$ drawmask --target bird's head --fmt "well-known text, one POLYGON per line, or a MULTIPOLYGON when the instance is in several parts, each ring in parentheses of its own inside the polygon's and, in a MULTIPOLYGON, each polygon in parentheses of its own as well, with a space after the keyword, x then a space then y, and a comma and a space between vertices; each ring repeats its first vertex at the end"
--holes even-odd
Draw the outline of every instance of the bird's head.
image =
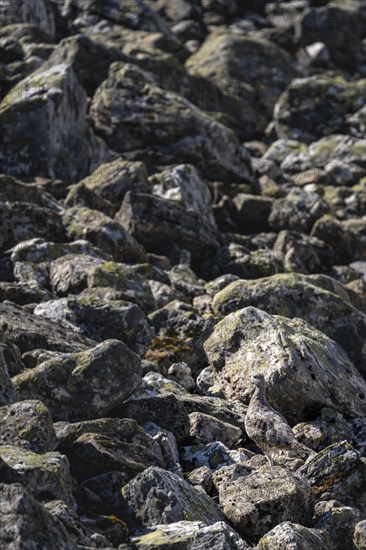
POLYGON ((251 381, 253 385, 259 388, 264 388, 265 384, 265 380, 263 375, 261 374, 256 374, 251 377, 251 381))

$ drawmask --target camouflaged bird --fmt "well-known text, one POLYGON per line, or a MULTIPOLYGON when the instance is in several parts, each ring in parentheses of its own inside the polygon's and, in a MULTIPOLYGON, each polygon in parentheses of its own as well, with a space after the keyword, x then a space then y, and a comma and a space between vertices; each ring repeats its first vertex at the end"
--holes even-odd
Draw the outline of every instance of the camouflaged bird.
POLYGON ((252 377, 252 381, 255 386, 255 390, 252 396, 246 413, 245 424, 246 433, 256 444, 263 451, 271 466, 274 464, 274 456, 278 450, 293 450, 302 455, 308 455, 314 452, 296 440, 291 428, 284 417, 268 403, 266 397, 265 380, 263 375, 259 374, 252 377))

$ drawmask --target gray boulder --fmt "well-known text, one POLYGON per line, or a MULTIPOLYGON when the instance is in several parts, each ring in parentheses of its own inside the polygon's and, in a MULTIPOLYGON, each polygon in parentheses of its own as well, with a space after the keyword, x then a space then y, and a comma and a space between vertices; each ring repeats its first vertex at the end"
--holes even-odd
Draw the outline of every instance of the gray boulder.
POLYGON ((219 485, 219 498, 221 507, 224 514, 233 524, 240 534, 252 540, 263 535, 276 525, 284 521, 306 524, 310 522, 314 507, 314 501, 309 483, 302 477, 298 477, 280 466, 263 469, 246 476, 241 476, 234 480, 219 485))
POLYGON ((208 497, 193 487, 179 476, 156 467, 150 467, 122 488, 122 494, 127 504, 128 521, 130 525, 134 524, 146 527, 152 527, 159 523, 168 524, 183 520, 192 521, 200 521, 206 525, 210 525, 223 520, 223 516, 214 502, 208 497))
POLYGON ((53 547, 62 550, 74 550, 75 547, 65 527, 56 519, 19 483, 7 484, 1 483, 1 490, 0 540, 0 546, 10 549, 40 547, 38 548, 53 547))
POLYGON ((315 529, 311 529, 299 524, 293 523, 286 521, 276 526, 262 537, 259 542, 256 548, 259 550, 286 550, 290 548, 293 548, 297 550, 319 550, 320 547, 324 550, 329 550, 329 548, 324 537, 322 536, 321 532, 315 529))
POLYGON ((206 341, 204 346, 210 363, 216 370, 218 380, 227 398, 245 399, 251 385, 250 378, 253 373, 263 372, 267 381, 267 396, 271 404, 282 412, 290 421, 297 422, 302 420, 307 411, 324 406, 330 406, 351 416, 361 416, 365 414, 366 406, 365 400, 366 384, 341 347, 301 319, 288 319, 279 315, 273 316, 253 307, 248 307, 228 315, 216 325, 212 334, 206 341))
POLYGON ((54 420, 78 420, 98 417, 103 415, 129 396, 140 383, 141 377, 140 359, 119 340, 108 340, 93 348, 77 353, 66 354, 53 359, 47 360, 36 367, 25 372, 13 378, 13 382, 20 399, 40 399, 46 404, 54 420))
POLYGON ((0 158, 4 172, 17 176, 31 177, 40 175, 53 178, 58 177, 69 182, 84 176, 107 158, 107 150, 101 139, 95 137, 86 120, 87 98, 71 67, 63 62, 48 68, 41 68, 22 81, 9 92, 0 105, 0 123, 3 129, 3 135, 1 140, 2 150, 0 158), (33 138, 35 131, 37 135, 37 144, 33 138))
POLYGON ((35 400, 17 402, 11 405, 0 407, 0 443, 3 445, 16 445, 40 454, 54 450, 56 445, 56 436, 50 413, 42 402, 35 400))

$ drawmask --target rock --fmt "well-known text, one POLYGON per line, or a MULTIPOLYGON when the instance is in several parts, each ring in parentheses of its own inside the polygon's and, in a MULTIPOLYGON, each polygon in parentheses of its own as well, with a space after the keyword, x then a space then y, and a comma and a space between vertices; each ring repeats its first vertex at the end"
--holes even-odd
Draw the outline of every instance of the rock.
POLYGON ((324 215, 315 223, 310 235, 322 240, 336 250, 342 262, 347 263, 361 259, 363 260, 366 258, 365 249, 366 239, 363 230, 365 219, 357 219, 341 221, 330 215, 324 215))
POLYGON ((224 522, 220 521, 208 526, 200 521, 180 521, 166 525, 158 525, 148 530, 148 532, 139 536, 132 537, 132 542, 138 550, 153 550, 158 548, 162 550, 174 549, 187 550, 208 550, 212 548, 225 548, 225 550, 243 550, 250 549, 244 540, 240 538, 236 532, 224 522))
POLYGON ((88 274, 92 269, 105 263, 103 259, 85 254, 76 254, 71 256, 71 255, 62 256, 53 262, 50 267, 50 282, 54 293, 59 296, 66 296, 69 294, 75 294, 87 287, 87 280, 88 274))
POLYGON ((353 542, 357 550, 365 550, 366 546, 366 520, 364 520, 357 523, 354 529, 353 542))
POLYGON ((280 267, 280 262, 273 251, 267 248, 251 251, 246 247, 233 242, 228 245, 222 247, 214 261, 215 264, 213 268, 215 275, 217 268, 220 273, 229 273, 245 279, 256 279, 262 277, 268 276, 277 272, 280 267))
POLYGON ((298 477, 281 467, 270 467, 243 477, 239 477, 234 481, 219 485, 219 500, 224 514, 234 525, 240 534, 252 540, 263 535, 277 524, 286 521, 304 524, 308 524, 312 515, 314 505, 310 486, 304 478, 298 477))
POLYGON ((26 309, 11 302, 5 301, 0 304, 0 325, 2 329, 3 338, 6 344, 11 345, 16 345, 22 353, 37 348, 41 348, 66 352, 79 351, 92 346, 94 342, 78 334, 73 329, 68 329, 55 321, 43 319, 28 312, 26 309))
POLYGON ((316 524, 316 528, 322 533, 324 538, 328 543, 329 547, 335 550, 340 550, 346 548, 352 548, 352 540, 355 526, 360 517, 360 513, 357 509, 345 506, 341 506, 337 507, 334 507, 328 512, 322 515, 316 524))
POLYGON ((1 159, 3 171, 11 175, 29 177, 40 175, 53 178, 60 177, 66 181, 72 182, 76 178, 81 178, 107 158, 107 152, 104 144, 100 139, 95 137, 85 118, 87 105, 85 92, 80 85, 71 67, 64 63, 45 69, 41 68, 16 85, 3 100, 0 106, 0 122, 3 127, 2 150, 1 159), (38 138, 37 146, 32 138, 36 130, 38 138))
POLYGON ((210 364, 215 368, 218 380, 227 398, 243 399, 250 385, 250 376, 254 373, 261 373, 266 376, 268 401, 290 421, 296 422, 301 420, 306 413, 324 406, 330 406, 352 416, 363 415, 366 406, 364 396, 366 392, 365 382, 350 361, 342 348, 323 334, 301 319, 289 319, 279 316, 273 316, 253 307, 248 307, 228 315, 216 325, 213 332, 204 345, 210 364))
POLYGON ((188 211, 174 201, 164 199, 144 194, 127 193, 116 218, 120 221, 127 231, 133 235, 150 252, 163 253, 168 256, 172 251, 174 245, 185 249, 192 253, 195 260, 199 257, 211 256, 215 254, 218 244, 215 236, 200 215, 193 211, 188 211), (156 247, 159 242, 158 250, 156 247))
POLYGON ((51 38, 55 38, 56 26, 55 15, 52 4, 46 0, 35 0, 31 3, 26 0, 16 0, 10 4, 2 1, 0 22, 2 26, 18 23, 28 23, 40 28, 41 30, 51 38))
POLYGON ((260 38, 252 36, 242 36, 232 33, 219 31, 210 34, 200 49, 187 60, 186 65, 191 74, 204 77, 218 85, 229 97, 233 96, 241 101, 243 113, 241 114, 240 121, 243 127, 248 128, 247 135, 253 135, 253 131, 263 129, 263 122, 270 117, 274 103, 286 86, 297 73, 295 66, 289 54, 276 45, 260 38), (257 121, 253 123, 252 115, 257 116, 257 121))
POLYGON ((16 283, 4 282, 0 282, 0 302, 6 301, 13 302, 17 304, 22 306, 30 304, 38 303, 51 297, 51 294, 46 290, 36 287, 29 287, 27 284, 15 282, 16 283))
POLYGON ((178 475, 182 475, 182 468, 179 462, 179 454, 176 439, 172 432, 162 429, 152 422, 145 422, 143 425, 145 432, 151 436, 155 442, 159 445, 164 462, 169 470, 178 475))
POLYGON ((195 383, 193 377, 192 379, 191 370, 186 363, 173 363, 168 370, 168 377, 178 383, 182 386, 187 390, 191 390, 195 387, 195 383))
POLYGON ((58 523, 62 524, 71 539, 74 546, 72 547, 83 546, 89 548, 95 547, 95 544, 92 539, 91 534, 83 524, 79 520, 77 512, 63 501, 61 500, 53 500, 44 504, 44 506, 47 511, 58 523))
POLYGON ((324 200, 316 193, 309 193, 305 191, 294 188, 288 194, 285 198, 278 199, 273 202, 272 208, 268 220, 269 225, 271 229, 278 232, 284 229, 306 233, 310 233, 315 222, 323 215, 328 212, 328 207, 324 200))
POLYGON ((153 194, 176 202, 188 210, 192 210, 198 212, 209 226, 214 229, 216 226, 213 212, 211 204, 211 196, 209 188, 206 183, 202 180, 197 170, 194 166, 187 164, 182 164, 171 169, 167 169, 160 173, 154 175, 149 179, 153 187, 153 194))
POLYGON ((245 149, 237 139, 234 133, 225 126, 219 123, 184 98, 170 91, 164 91, 158 87, 151 73, 145 72, 135 65, 115 63, 110 66, 109 78, 103 82, 96 92, 91 107, 91 116, 95 127, 99 134, 103 136, 109 146, 119 153, 128 153, 132 151, 147 149, 142 156, 142 160, 148 160, 149 150, 154 163, 167 164, 178 161, 192 163, 204 173, 207 179, 217 178, 219 174, 221 179, 226 180, 231 178, 250 179, 249 157, 245 149), (225 151, 220 147, 220 143, 226 143, 225 151), (127 103, 129 108, 125 109, 127 103))
POLYGON ((118 437, 95 433, 84 433, 75 440, 68 454, 72 473, 79 481, 88 478, 111 471, 117 471, 123 473, 123 485, 131 479, 150 466, 158 466, 162 467, 165 465, 147 448, 138 444, 132 444, 118 437))
POLYGON ((244 461, 248 458, 244 452, 236 451, 235 450, 231 451, 221 442, 216 442, 205 445, 201 444, 185 446, 180 448, 181 461, 184 469, 189 471, 206 466, 212 470, 216 470, 224 466, 230 465, 234 463, 239 463, 244 461))
POLYGON ((200 521, 206 525, 211 525, 224 519, 216 505, 205 495, 200 492, 176 475, 156 467, 150 467, 122 488, 122 494, 126 502, 128 513, 128 524, 152 527, 159 523, 168 524, 183 520, 190 521, 200 521))
POLYGON ((282 259, 283 267, 285 272, 293 272, 305 274, 316 273, 320 273, 329 270, 334 263, 335 255, 330 246, 315 237, 310 237, 296 231, 283 230, 279 233, 274 246, 274 254, 282 259))
POLYGON ((54 420, 78 420, 98 417, 106 413, 119 403, 128 397, 139 384, 141 379, 140 359, 121 342, 117 340, 108 340, 93 348, 81 352, 62 355, 54 359, 47 360, 35 368, 27 371, 13 378, 13 382, 20 399, 40 399, 47 405, 54 420))
POLYGON ((42 402, 33 400, 19 402, 6 406, 0 407, 0 443, 3 445, 15 445, 40 454, 55 450, 56 443, 56 437, 50 413, 42 402))
POLYGON ((72 493, 72 484, 69 469, 69 464, 66 457, 57 452, 51 452, 40 455, 18 446, 6 445, 0 445, 0 457, 7 467, 2 476, 3 481, 7 483, 22 483, 33 496, 41 500, 60 499, 75 507, 75 503, 72 493))
MULTIPOLYGON (((325 43, 330 53, 332 61, 340 67, 347 70, 356 68, 359 63, 362 63, 362 37, 364 29, 360 15, 354 9, 350 9, 346 2, 339 5, 333 4, 313 8, 305 11, 302 17, 295 22, 296 37, 300 45, 305 46, 320 40, 325 43), (339 28, 340 20, 342 23, 342 27, 335 38, 334 30, 339 28)), ((360 4, 356 1, 357 8, 361 10, 360 4)))
POLYGON ((237 211, 236 216, 237 222, 236 222, 240 232, 258 233, 259 232, 268 230, 268 218, 271 211, 273 200, 269 198, 252 195, 244 193, 239 193, 235 196, 233 201, 237 211))
POLYGON ((121 300, 114 299, 113 294, 109 300, 108 295, 102 296, 98 294, 98 288, 94 294, 92 289, 89 289, 77 296, 70 297, 67 301, 75 319, 75 323, 85 335, 98 342, 102 342, 108 339, 118 339, 125 343, 131 350, 141 356, 145 354, 149 347, 153 335, 153 331, 149 324, 143 311, 135 304, 121 300))
POLYGON ((293 80, 279 99, 274 110, 274 117, 276 132, 279 138, 299 140, 304 143, 311 143, 322 137, 334 134, 345 134, 346 116, 353 114, 359 109, 365 96, 365 84, 364 79, 350 83, 341 76, 324 75, 312 76, 293 80))
POLYGON ((85 35, 78 35, 65 38, 58 44, 46 62, 45 67, 50 67, 64 63, 72 67, 76 77, 85 90, 88 96, 92 96, 96 89, 102 81, 106 79, 108 75, 108 68, 111 63, 122 59, 122 55, 117 49, 111 48, 99 42, 94 41, 85 35), (93 66, 93 71, 90 71, 90 66, 93 66))
POLYGON ((332 445, 321 451, 314 457, 308 460, 297 472, 307 479, 317 500, 323 499, 327 500, 334 499, 338 499, 343 503, 353 505, 359 501, 360 489, 363 483, 360 468, 360 455, 346 440, 332 445))
POLYGON ((305 320, 318 330, 323 332, 344 348, 362 375, 366 374, 364 367, 365 362, 364 338, 366 322, 365 314, 356 308, 341 285, 337 287, 329 277, 315 278, 298 274, 278 274, 271 277, 249 281, 239 280, 230 284, 215 296, 212 304, 213 310, 217 313, 225 314, 250 305, 257 307, 271 314, 281 315, 291 318, 301 318, 305 320))
POLYGON ((154 307, 154 301, 149 284, 146 279, 129 266, 125 264, 121 264, 114 262, 107 262, 90 270, 88 277, 88 288, 103 287, 107 287, 115 289, 121 294, 120 298, 136 303, 145 312, 151 311, 154 307))
MULTIPOLYGON (((0 343, 0 357, 2 357, 2 360, 6 366, 9 376, 11 377, 22 372, 25 368, 19 348, 13 344, 6 344, 0 343)), ((4 370, 5 373, 5 367, 4 370)))
POLYGON ((4 406, 15 401, 16 394, 9 374, 8 362, 4 345, 1 345, 0 350, 0 407, 4 406))
POLYGON ((130 162, 119 158, 111 162, 100 165, 91 175, 80 181, 78 185, 82 185, 99 196, 111 202, 114 210, 117 211, 125 195, 129 190, 138 193, 148 193, 150 190, 146 168, 142 162, 130 162))
POLYGON ((68 236, 76 239, 83 238, 88 240, 104 251, 112 255, 115 261, 126 262, 142 262, 146 261, 146 254, 144 250, 136 241, 133 236, 128 234, 118 221, 114 220, 98 211, 87 208, 74 207, 66 210, 63 219, 64 224, 66 228, 68 236))
POLYGON ((10 248, 22 241, 35 237, 53 238, 62 242, 65 238, 64 229, 62 225, 62 220, 59 213, 47 208, 28 203, 6 201, 8 202, 0 202, 0 243, 2 247, 10 248))
POLYGON ((189 415, 190 421, 190 435, 198 438, 204 443, 211 443, 217 441, 221 442, 225 445, 230 448, 241 439, 242 435, 241 429, 237 427, 222 421, 209 415, 198 412, 194 412, 189 415))
POLYGON ((0 545, 9 548, 26 548, 36 545, 41 548, 50 545, 61 550, 74 550, 74 545, 64 526, 56 519, 19 483, 9 484, 1 483, 1 489, 2 501, 0 521, 0 545))
POLYGON ((320 532, 315 529, 307 528, 300 524, 292 523, 287 521, 279 524, 261 538, 257 546, 258 550, 273 550, 289 548, 296 548, 296 550, 317 550, 320 548, 324 548, 324 550, 328 548, 325 539, 320 532))

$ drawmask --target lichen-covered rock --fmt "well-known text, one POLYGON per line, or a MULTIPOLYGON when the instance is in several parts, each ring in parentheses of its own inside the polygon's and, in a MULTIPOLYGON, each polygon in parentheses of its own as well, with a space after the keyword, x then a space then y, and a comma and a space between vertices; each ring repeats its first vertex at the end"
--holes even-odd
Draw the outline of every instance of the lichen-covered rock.
POLYGON ((51 37, 55 38, 56 28, 55 13, 52 4, 47 0, 15 0, 11 2, 3 1, 1 4, 0 20, 2 26, 19 23, 26 23, 31 24, 39 28, 51 37))
POLYGON ((234 463, 239 463, 244 461, 249 457, 243 452, 233 450, 229 450, 223 443, 219 442, 208 443, 207 445, 201 444, 184 446, 180 448, 181 461, 184 469, 190 471, 204 466, 208 467, 212 470, 216 470, 224 466, 230 465, 234 463))
POLYGON ((124 262, 142 262, 146 261, 146 252, 124 228, 121 224, 102 213, 85 207, 73 207, 66 210, 63 217, 63 222, 66 228, 68 236, 74 239, 86 239, 104 251, 112 255, 115 261, 124 262))
POLYGON ((360 513, 357 509, 347 506, 334 506, 330 511, 326 512, 320 517, 315 526, 322 534, 329 547, 335 550, 342 550, 345 548, 353 548, 352 542, 355 526, 360 518, 360 513))
POLYGON ((262 469, 247 476, 240 476, 236 480, 219 485, 219 498, 221 507, 224 514, 233 524, 240 534, 252 540, 262 536, 280 522, 287 521, 304 524, 308 524, 311 518, 314 506, 310 485, 304 478, 298 477, 281 467, 272 467, 270 468, 262 469))
POLYGON ((72 495, 72 484, 69 469, 69 464, 66 457, 57 452, 51 452, 40 455, 18 446, 6 445, 0 445, 0 457, 5 464, 6 468, 2 475, 2 480, 7 483, 22 483, 32 495, 41 500, 60 499, 73 506, 76 504, 72 495))
POLYGON ((5 350, 3 344, 0 348, 0 407, 7 405, 15 400, 16 396, 14 388, 9 374, 8 361, 6 356, 4 352, 5 350))
POLYGON ((139 242, 143 244, 149 252, 163 253, 168 256, 172 252, 174 245, 187 250, 193 254, 194 259, 203 258, 205 254, 210 256, 214 255, 218 247, 218 243, 216 237, 201 215, 194 211, 188 211, 174 201, 145 194, 127 193, 120 210, 115 218, 120 221, 127 231, 133 235, 139 242))
POLYGON ((251 384, 249 379, 253 373, 263 372, 267 380, 267 397, 271 404, 278 409, 291 421, 300 421, 306 412, 324 406, 329 406, 353 416, 363 415, 365 410, 366 383, 340 347, 326 336, 301 319, 288 319, 279 315, 273 316, 253 307, 248 307, 228 315, 216 325, 212 334, 205 343, 205 348, 210 364, 217 370, 217 378, 227 398, 244 399, 251 384))
POLYGON ((107 155, 106 147, 100 139, 95 137, 85 118, 87 106, 86 95, 70 66, 64 62, 46 69, 41 68, 22 81, 9 92, 0 105, 0 123, 3 129, 1 160, 3 171, 12 175, 30 177, 34 176, 59 177, 70 182, 87 174, 91 167, 95 167, 106 159, 107 155), (37 132, 37 143, 33 140, 34 132, 37 132))
MULTIPOLYGON (((357 183, 362 176, 364 171, 363 160, 365 145, 365 140, 348 135, 336 134, 332 134, 313 142, 307 147, 300 143, 290 151, 282 158, 276 155, 276 160, 280 161, 281 167, 294 183, 304 181, 307 173, 310 179, 309 183, 320 181, 331 184, 334 193, 334 185, 348 185, 357 183)), ((274 155, 273 144, 271 147, 274 155)))
POLYGON ((356 549, 359 550, 365 550, 366 548, 366 520, 362 520, 355 525, 353 537, 353 543, 356 549))
POLYGON ((279 524, 261 538, 257 546, 258 550, 287 550, 291 548, 298 550, 317 550, 320 548, 327 550, 328 548, 325 540, 320 531, 315 529, 311 529, 299 524, 293 523, 287 521, 279 524))
POLYGON ((212 200, 209 188, 206 183, 202 180, 198 172, 194 166, 187 164, 183 164, 165 170, 161 173, 155 174, 150 178, 153 192, 156 195, 178 203, 188 210, 192 210, 200 213, 206 223, 214 228, 216 226, 211 203, 212 200))
POLYGON ((27 309, 7 301, 0 303, 0 322, 2 330, 3 339, 6 344, 12 345, 16 345, 22 353, 38 348, 49 350, 55 350, 63 352, 69 352, 78 351, 93 346, 94 342, 55 321, 43 319, 30 313, 27 309))
POLYGON ((147 530, 147 532, 139 536, 130 538, 137 550, 210 550, 213 548, 221 548, 227 550, 245 550, 250 548, 229 525, 221 521, 208 526, 199 521, 180 521, 164 525, 157 525, 147 530))
POLYGON ((22 241, 35 237, 39 237, 52 238, 59 241, 65 240, 65 233, 62 223, 62 219, 58 212, 48 208, 29 203, 5 201, 7 202, 0 202, 0 243, 2 247, 10 248, 22 241))
POLYGON ((58 296, 66 296, 69 294, 75 294, 87 287, 87 280, 88 274, 92 269, 105 263, 103 259, 85 254, 77 254, 71 255, 62 256, 50 264, 50 282, 53 292, 58 296))
POLYGON ((206 414, 195 412, 189 415, 190 421, 190 435, 198 438, 204 443, 211 443, 217 441, 221 441, 225 446, 231 447, 241 439, 242 435, 241 429, 228 423, 206 414))
POLYGON ((315 456, 309 459, 297 472, 307 479, 317 500, 321 499, 326 500, 337 499, 346 504, 357 504, 358 500, 362 502, 360 490, 364 483, 361 472, 360 465, 360 454, 346 441, 335 443, 320 452, 315 456))
POLYGON ((93 348, 81 352, 62 355, 54 359, 47 360, 36 367, 13 378, 13 382, 20 399, 40 399, 46 404, 54 420, 75 420, 93 418, 103 415, 129 396, 139 384, 141 379, 140 359, 119 340, 108 340, 93 348))
POLYGON ((364 313, 356 308, 341 285, 335 286, 330 278, 323 275, 322 279, 293 273, 294 274, 279 274, 251 281, 238 280, 230 284, 216 295, 213 300, 213 308, 215 312, 225 314, 249 306, 254 306, 271 314, 280 315, 291 318, 300 318, 305 320, 318 330, 323 332, 343 347, 361 374, 366 375, 366 350, 365 345, 366 317, 364 313))
POLYGON ((250 178, 251 172, 248 153, 230 129, 216 121, 184 98, 170 91, 164 91, 158 87, 152 74, 144 71, 135 65, 115 63, 110 66, 109 78, 102 83, 95 93, 91 107, 91 115, 97 132, 103 136, 109 146, 117 152, 122 153, 146 149, 141 160, 148 160, 148 153, 153 156, 154 164, 169 164, 175 162, 189 162, 200 168, 208 179, 218 178, 225 180, 233 177, 241 180, 250 178), (225 143, 225 148, 220 147, 220 143, 225 143))
POLYGON ((73 543, 77 548, 77 545, 91 548, 95 547, 95 543, 93 541, 91 536, 92 534, 79 520, 76 510, 69 506, 63 500, 52 500, 45 503, 44 507, 50 515, 64 527, 73 543))
POLYGON ((107 262, 90 270, 88 277, 88 288, 103 287, 108 287, 116 290, 121 294, 120 298, 136 303, 142 310, 147 312, 154 309, 154 301, 148 281, 131 267, 125 264, 121 264, 113 262, 107 262))
POLYGON ((156 467, 150 467, 122 488, 122 494, 126 502, 128 515, 127 520, 130 525, 138 525, 146 527, 152 527, 158 523, 167 524, 183 520, 192 521, 200 521, 208 526, 223 520, 222 515, 215 503, 206 495, 200 492, 178 476, 156 467))
POLYGON ((259 232, 268 230, 268 218, 270 214, 273 200, 270 198, 252 195, 245 193, 239 193, 234 197, 233 201, 237 211, 236 216, 236 222, 240 232, 258 233, 259 232))
POLYGON ((296 38, 301 46, 306 46, 321 41, 324 43, 329 51, 332 61, 342 68, 349 70, 350 68, 354 69, 363 60, 362 51, 362 37, 364 33, 364 23, 362 20, 362 3, 356 2, 335 2, 324 6, 316 7, 305 11, 302 17, 297 20, 295 25, 296 31, 296 38))
POLYGON ((355 113, 361 106, 365 98, 365 80, 349 82, 339 75, 317 75, 293 80, 279 99, 274 110, 274 116, 276 131, 279 138, 298 140, 305 143, 311 143, 324 136, 335 134, 341 134, 346 133, 346 116, 355 113))
POLYGON ((56 445, 56 436, 50 413, 42 402, 35 400, 17 402, 11 405, 0 407, 0 443, 3 445, 16 445, 37 453, 43 453, 54 450, 56 445))
POLYGON ((111 162, 103 164, 100 166, 89 176, 80 181, 78 185, 82 185, 113 204, 113 208, 118 209, 126 193, 129 191, 140 193, 148 193, 150 190, 146 168, 142 162, 133 162, 127 161, 121 158, 119 158, 111 162))
POLYGON ((74 550, 74 545, 64 526, 56 519, 19 483, 8 484, 2 483, 1 488, 0 542, 0 546, 10 548, 30 548, 38 546, 40 548, 49 546, 63 550, 74 550))
POLYGON ((328 207, 325 201, 316 193, 309 193, 301 189, 293 188, 285 198, 281 198, 274 201, 272 207, 268 220, 269 225, 271 229, 277 232, 286 229, 306 233, 310 232, 315 222, 328 211, 328 207))
POLYGON ((258 37, 241 35, 219 31, 216 33, 211 33, 200 49, 186 61, 186 66, 191 74, 202 76, 224 88, 226 94, 241 99, 243 111, 240 122, 251 131, 251 108, 256 113, 258 121, 254 127, 258 129, 263 128, 263 122, 270 116, 274 103, 286 86, 297 73, 294 62, 288 53, 276 45, 258 37))
POLYGON ((153 331, 142 309, 135 304, 126 301, 101 296, 97 292, 93 294, 93 289, 87 289, 87 291, 77 296, 69 297, 67 303, 75 319, 75 323, 85 335, 98 342, 102 342, 108 339, 118 339, 125 343, 130 349, 139 355, 143 356, 148 349, 153 335, 153 331))
POLYGON ((305 235, 296 231, 283 230, 278 234, 273 251, 274 255, 281 258, 284 271, 306 274, 328 271, 335 262, 336 252, 328 245, 319 239, 305 235))

